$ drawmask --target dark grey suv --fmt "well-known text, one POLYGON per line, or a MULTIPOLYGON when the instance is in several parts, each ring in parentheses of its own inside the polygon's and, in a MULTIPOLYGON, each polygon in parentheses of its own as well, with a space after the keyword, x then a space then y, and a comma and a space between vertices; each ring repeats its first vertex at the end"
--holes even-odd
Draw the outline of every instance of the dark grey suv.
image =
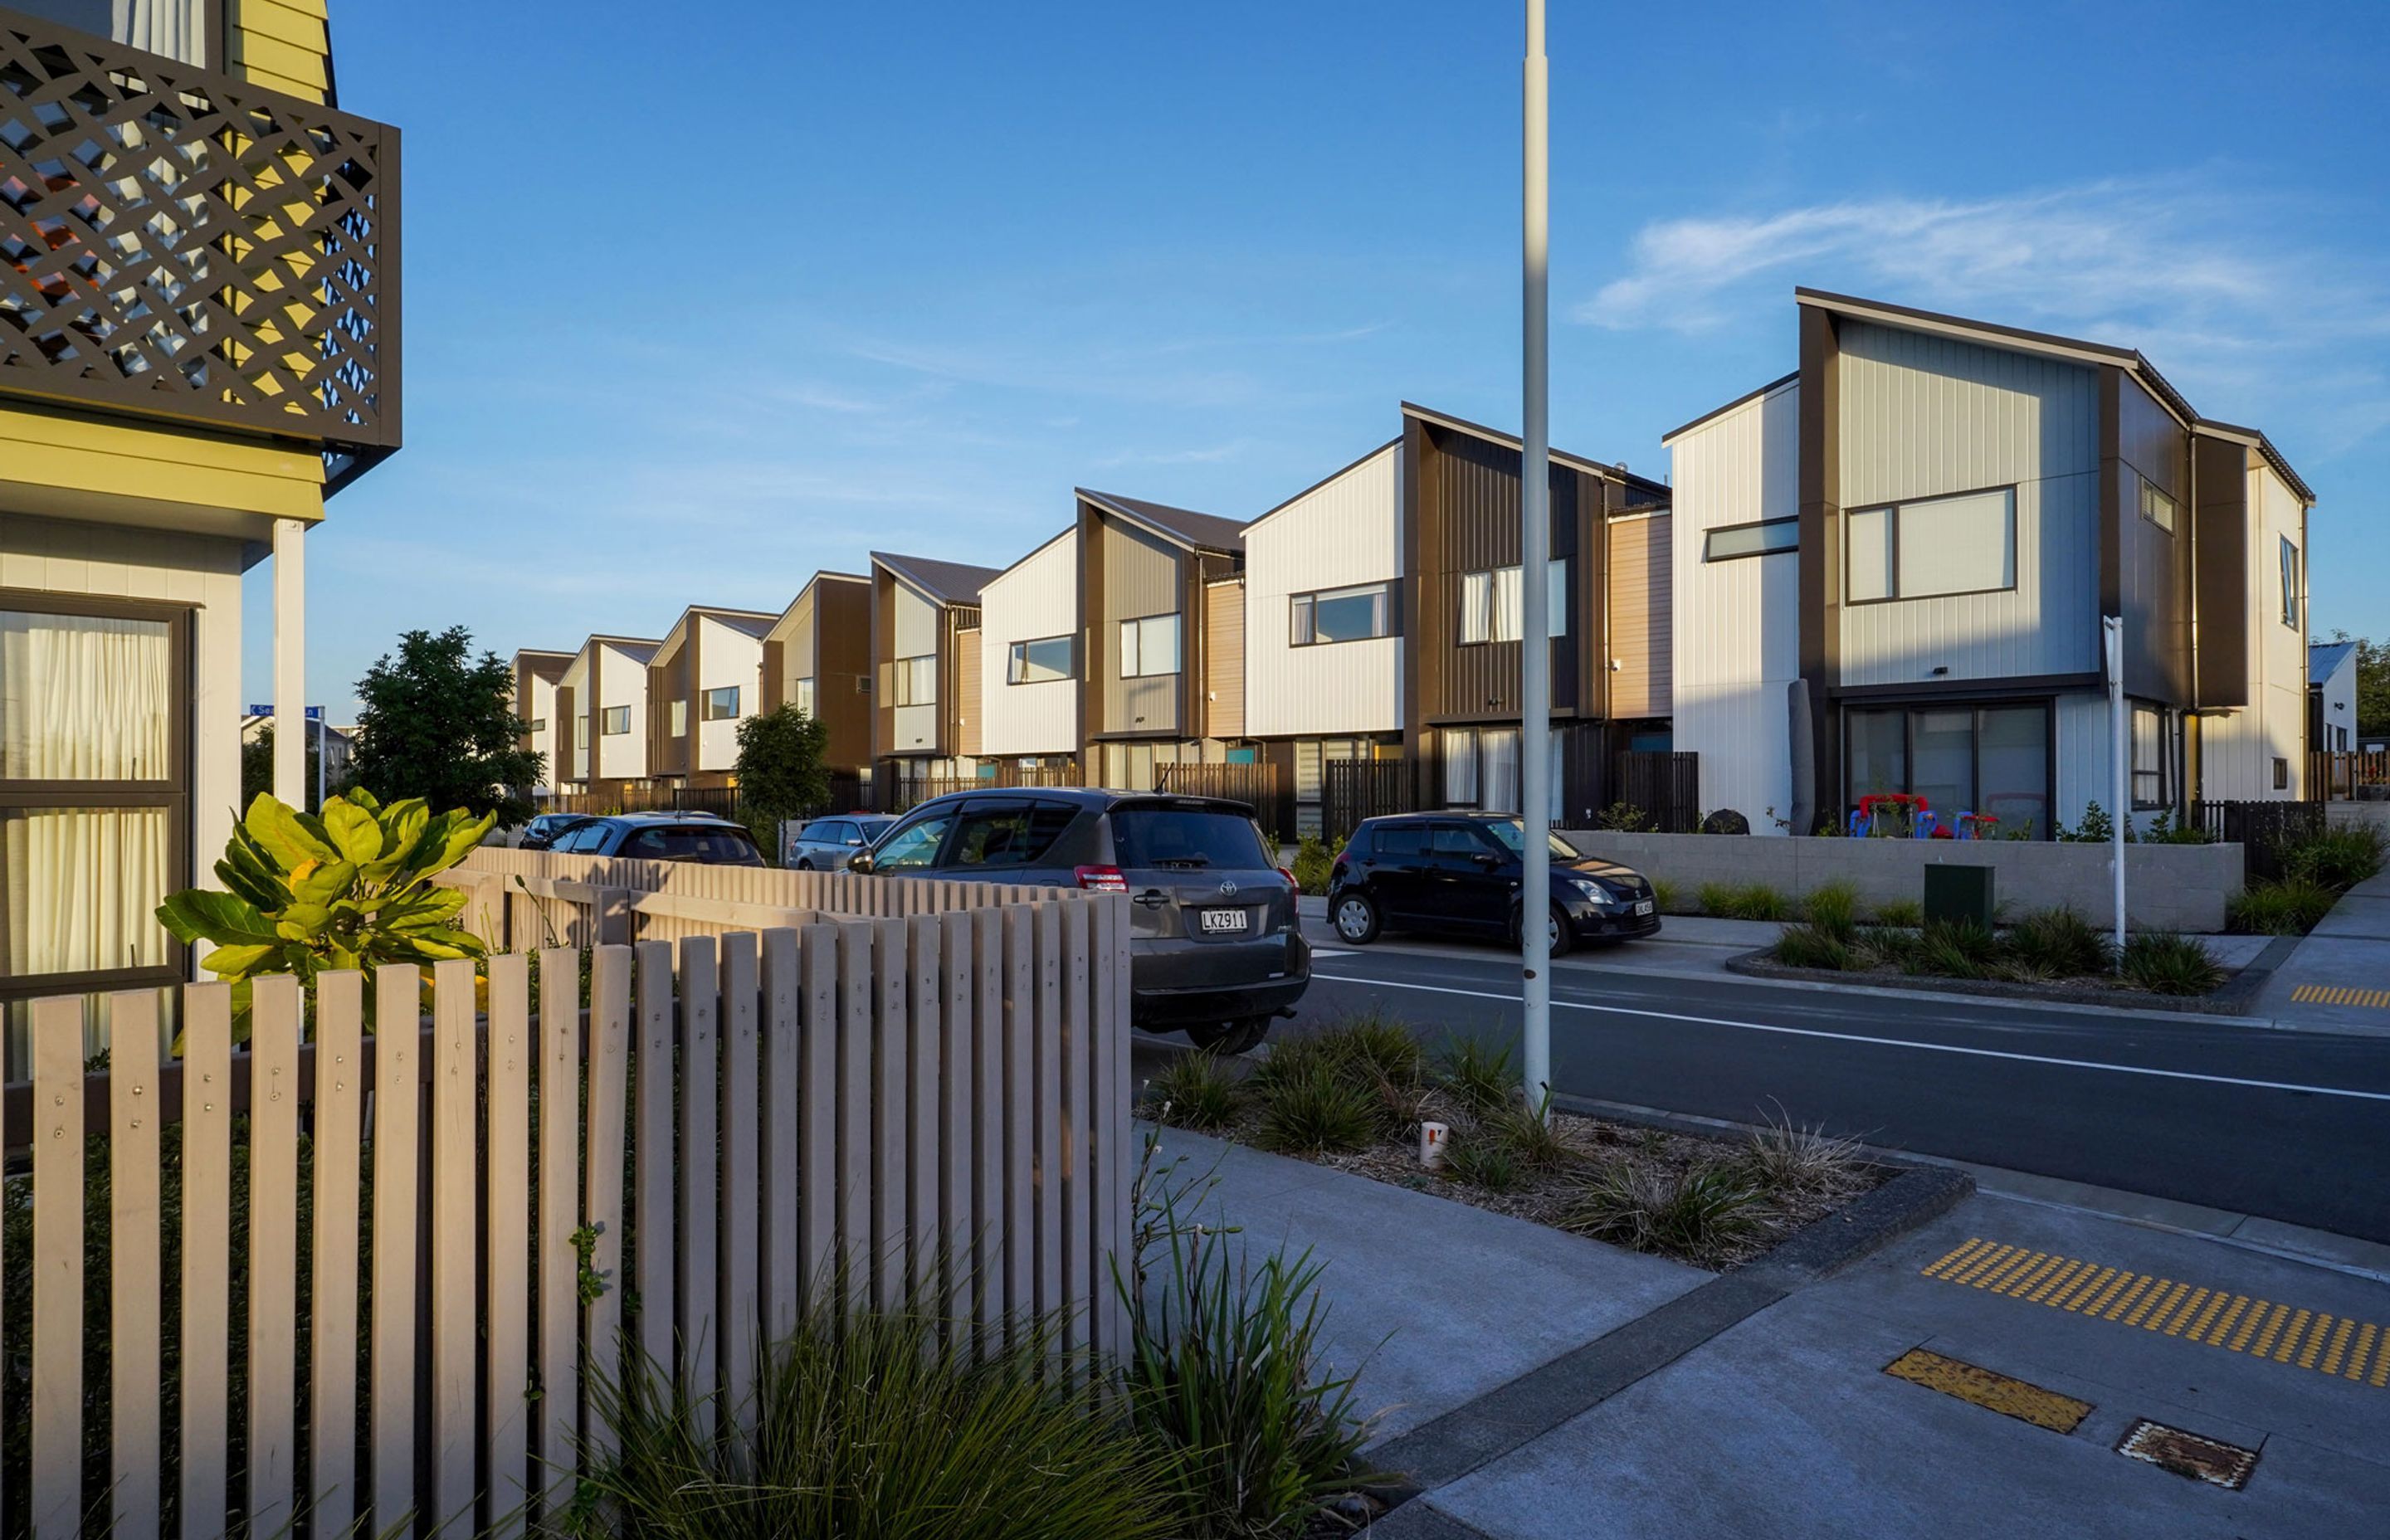
POLYGON ((1131 897, 1132 1020, 1139 1028, 1183 1031, 1199 1046, 1240 1054, 1259 1044, 1274 1018, 1290 1013, 1309 984, 1309 949, 1299 930, 1293 879, 1274 866, 1251 806, 1229 801, 1081 789, 991 789, 942 796, 919 805, 853 862, 850 870, 897 879, 975 879, 1127 892, 1131 897))

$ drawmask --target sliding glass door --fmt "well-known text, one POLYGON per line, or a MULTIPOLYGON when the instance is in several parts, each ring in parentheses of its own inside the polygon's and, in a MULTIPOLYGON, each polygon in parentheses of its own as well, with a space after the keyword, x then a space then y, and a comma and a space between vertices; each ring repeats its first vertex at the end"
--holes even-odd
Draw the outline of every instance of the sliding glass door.
POLYGON ((1921 705, 1856 709, 1845 711, 1845 813, 1856 810, 1862 797, 1895 792, 1922 797, 1942 827, 1952 827, 1961 814, 1997 818, 1984 832, 2047 839, 2050 832, 2050 707, 2048 701, 1990 705, 1921 705))

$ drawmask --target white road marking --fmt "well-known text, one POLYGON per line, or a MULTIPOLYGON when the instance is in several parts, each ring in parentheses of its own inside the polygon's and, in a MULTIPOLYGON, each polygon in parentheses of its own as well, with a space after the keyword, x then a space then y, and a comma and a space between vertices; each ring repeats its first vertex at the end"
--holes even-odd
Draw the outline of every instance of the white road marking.
MULTIPOLYGON (((2390 1103, 2390 1093, 2320 1086, 2078 1059, 1954 1045, 1913 1041, 1554 998, 1550 1003, 1555 1008, 1569 1008, 1854 1043, 2254 1088, 2269 1089, 2390 1103)), ((1510 1003, 1520 1002, 1520 996, 1484 991, 1391 981, 1314 974, 1314 982, 1349 982, 1372 987, 1418 991, 1510 1003)))
POLYGON ((1314 946, 1311 950, 1312 956, 1316 958, 1337 957, 1354 955, 1348 951, 1314 946))

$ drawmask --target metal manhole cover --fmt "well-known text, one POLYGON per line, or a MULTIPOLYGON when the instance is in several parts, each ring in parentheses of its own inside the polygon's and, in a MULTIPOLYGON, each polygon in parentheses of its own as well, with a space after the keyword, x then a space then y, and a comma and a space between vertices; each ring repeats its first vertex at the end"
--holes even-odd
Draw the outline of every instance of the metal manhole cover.
POLYGON ((2259 1453, 2141 1418, 2136 1421, 2117 1446, 2118 1453, 2178 1475, 2230 1490, 2244 1489, 2257 1461, 2259 1453))

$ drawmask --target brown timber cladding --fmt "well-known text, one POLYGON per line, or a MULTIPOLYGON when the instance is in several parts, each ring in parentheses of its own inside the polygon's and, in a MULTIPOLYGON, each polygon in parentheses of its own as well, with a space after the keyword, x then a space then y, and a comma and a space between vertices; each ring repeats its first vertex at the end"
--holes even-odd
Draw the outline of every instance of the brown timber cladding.
POLYGON ((1183 604, 1188 586, 1184 567, 1192 558, 1163 539, 1099 514, 1093 521, 1102 566, 1100 603, 1091 621, 1093 654, 1101 661, 1102 709, 1092 734, 1176 736, 1180 730, 1185 674, 1124 677, 1120 641, 1121 622, 1166 614, 1179 614, 1182 670, 1191 650, 1183 604))
POLYGON ((1672 714, 1671 514, 1664 512, 1650 516, 1612 519, 1607 527, 1611 560, 1609 655, 1622 665, 1610 674, 1610 716, 1619 720, 1672 714))
POLYGON ((1245 730, 1244 634, 1245 585, 1241 579, 1206 584, 1204 590, 1204 640, 1205 716, 1203 737, 1223 739, 1241 738, 1245 730))

